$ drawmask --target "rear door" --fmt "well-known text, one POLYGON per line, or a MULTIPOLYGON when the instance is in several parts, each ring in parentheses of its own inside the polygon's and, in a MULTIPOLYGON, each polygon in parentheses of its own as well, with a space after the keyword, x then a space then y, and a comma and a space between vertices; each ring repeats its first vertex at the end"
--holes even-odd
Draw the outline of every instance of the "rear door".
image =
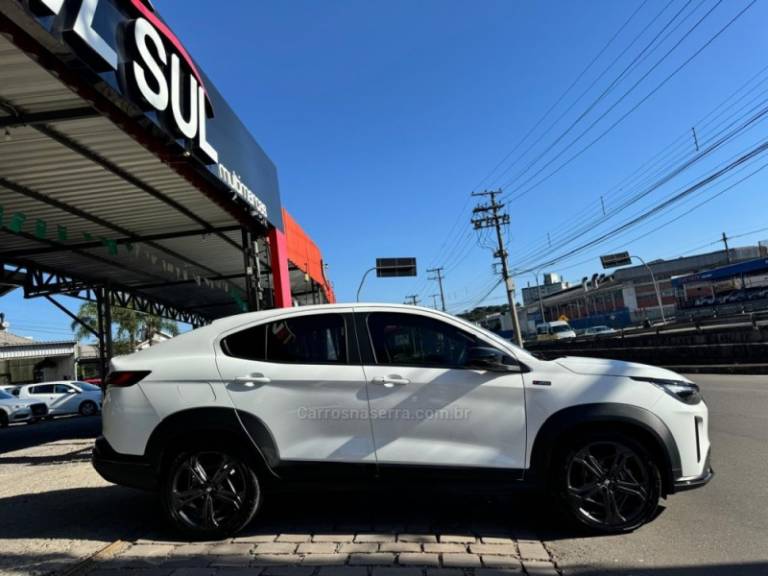
POLYGON ((60 395, 55 392, 55 384, 39 384, 28 388, 28 392, 29 398, 36 401, 45 403, 48 407, 49 414, 57 413, 57 401, 60 395))
POLYGON ((364 334, 368 345, 367 351, 361 346, 371 408, 371 420, 378 463, 434 466, 503 468, 521 472, 525 461, 526 430, 523 379, 521 373, 499 372, 467 368, 465 364, 469 348, 494 346, 458 325, 420 313, 359 308, 358 314, 358 334, 364 334))
POLYGON ((350 313, 338 312, 297 314, 293 312, 288 315, 226 334, 219 341, 216 352, 219 371, 235 407, 251 414, 265 424, 276 444, 281 462, 343 462, 352 463, 375 462, 366 391, 366 383, 354 336, 353 317, 350 313))

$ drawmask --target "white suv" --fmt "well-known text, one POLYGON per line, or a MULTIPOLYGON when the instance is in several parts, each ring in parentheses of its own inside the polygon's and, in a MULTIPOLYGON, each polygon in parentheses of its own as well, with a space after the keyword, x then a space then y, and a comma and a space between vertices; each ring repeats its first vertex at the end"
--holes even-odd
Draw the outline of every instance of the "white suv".
POLYGON ((270 310, 228 317, 138 353, 113 359, 103 411, 103 436, 96 441, 93 466, 110 482, 160 491, 168 517, 179 529, 200 537, 222 537, 245 527, 262 503, 264 488, 297 480, 364 483, 402 481, 464 489, 481 487, 497 492, 535 486, 547 488, 582 525, 607 533, 632 530, 652 518, 660 497, 704 484, 713 476, 709 463, 708 414, 696 384, 673 372, 645 365, 606 360, 569 357, 546 362, 471 323, 435 310, 405 306, 357 304, 270 310))

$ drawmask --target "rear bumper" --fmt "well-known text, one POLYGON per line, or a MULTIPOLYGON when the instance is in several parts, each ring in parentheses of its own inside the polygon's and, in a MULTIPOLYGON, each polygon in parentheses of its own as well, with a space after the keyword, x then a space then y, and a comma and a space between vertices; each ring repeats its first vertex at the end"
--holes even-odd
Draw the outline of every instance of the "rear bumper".
POLYGON ((144 490, 155 491, 158 487, 158 476, 148 460, 141 456, 134 456, 117 453, 102 435, 96 440, 92 455, 92 464, 96 471, 106 480, 116 484, 144 490))
POLYGON ((710 461, 710 454, 708 451, 705 461, 704 471, 699 476, 691 478, 683 478, 675 480, 674 485, 674 492, 680 492, 695 489, 705 485, 714 477, 714 471, 711 466, 710 461))

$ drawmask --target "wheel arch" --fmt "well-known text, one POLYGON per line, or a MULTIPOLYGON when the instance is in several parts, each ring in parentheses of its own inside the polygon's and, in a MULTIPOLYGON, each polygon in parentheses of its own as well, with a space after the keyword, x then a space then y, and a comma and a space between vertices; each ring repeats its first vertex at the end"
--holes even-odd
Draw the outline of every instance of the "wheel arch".
POLYGON ((247 450, 247 454, 253 457, 254 465, 274 476, 273 468, 278 460, 278 452, 274 439, 264 423, 252 414, 231 408, 219 407, 197 407, 183 410, 172 414, 163 419, 153 431, 147 443, 145 455, 151 466, 158 472, 162 469, 167 459, 176 449, 195 442, 209 441, 214 438, 225 443, 231 443, 247 450))
POLYGON ((533 480, 539 483, 547 482, 553 463, 553 459, 561 448, 567 444, 564 440, 569 440, 587 432, 600 431, 621 431, 643 443, 660 465, 663 491, 664 495, 674 493, 674 479, 682 475, 682 466, 678 447, 670 430, 659 417, 645 408, 620 403, 595 403, 568 407, 549 416, 538 432, 532 446, 529 470, 533 480))

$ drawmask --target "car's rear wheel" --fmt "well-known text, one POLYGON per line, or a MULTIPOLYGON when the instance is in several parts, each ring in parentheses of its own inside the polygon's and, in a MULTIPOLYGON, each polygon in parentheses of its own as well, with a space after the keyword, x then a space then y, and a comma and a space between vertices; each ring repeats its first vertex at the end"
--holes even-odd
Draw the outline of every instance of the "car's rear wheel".
POLYGON ((241 454, 228 448, 200 447, 178 453, 167 468, 163 489, 163 500, 168 517, 176 529, 193 538, 217 539, 234 534, 249 523, 259 508, 261 501, 261 488, 254 468, 241 454))
POLYGON ((86 400, 80 404, 79 409, 79 413, 83 416, 92 416, 96 414, 98 410, 98 408, 94 401, 86 400))
POLYGON ((622 533, 632 531, 652 519, 658 506, 661 489, 661 480, 657 464, 641 443, 623 435, 602 434, 588 436, 573 443, 562 460, 557 480, 557 489, 571 516, 581 525, 592 530, 607 533, 622 533))

